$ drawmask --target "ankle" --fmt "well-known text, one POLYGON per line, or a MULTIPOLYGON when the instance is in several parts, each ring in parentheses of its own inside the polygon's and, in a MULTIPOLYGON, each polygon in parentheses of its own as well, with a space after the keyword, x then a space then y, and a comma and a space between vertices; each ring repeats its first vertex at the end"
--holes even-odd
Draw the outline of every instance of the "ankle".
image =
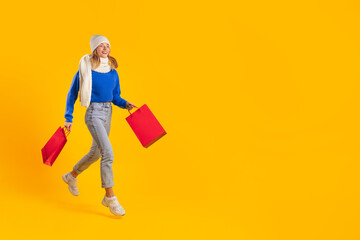
POLYGON ((114 197, 115 196, 114 191, 112 187, 108 187, 110 188, 105 188, 105 192, 106 192, 105 196, 109 198, 112 197, 114 197))
POLYGON ((75 178, 79 175, 77 174, 72 171, 71 173, 70 171, 70 175, 74 178, 75 178))

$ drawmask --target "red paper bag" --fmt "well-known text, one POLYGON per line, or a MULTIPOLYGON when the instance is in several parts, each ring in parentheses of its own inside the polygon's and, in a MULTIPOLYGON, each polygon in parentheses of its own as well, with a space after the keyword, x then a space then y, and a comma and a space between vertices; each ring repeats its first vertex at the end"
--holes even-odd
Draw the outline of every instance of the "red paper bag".
POLYGON ((65 145, 67 141, 67 137, 70 132, 65 133, 65 129, 67 132, 67 130, 64 126, 63 128, 60 126, 53 135, 48 141, 42 149, 41 152, 42 150, 43 163, 47 165, 52 166, 54 162, 62 150, 65 145))
POLYGON ((147 148, 166 134, 166 132, 155 117, 146 104, 145 104, 139 108, 132 114, 129 110, 130 116, 126 117, 126 120, 141 143, 143 147, 147 148))

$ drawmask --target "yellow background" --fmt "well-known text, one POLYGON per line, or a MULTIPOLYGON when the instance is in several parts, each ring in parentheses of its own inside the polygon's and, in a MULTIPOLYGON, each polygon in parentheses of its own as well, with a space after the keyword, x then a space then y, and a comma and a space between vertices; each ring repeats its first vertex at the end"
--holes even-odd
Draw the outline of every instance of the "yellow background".
POLYGON ((1 32, 1 81, 0 94, 1 108, 0 233, 10 239, 25 237, 29 239, 63 239, 69 237, 85 239, 113 238, 124 239, 360 239, 359 114, 359 74, 360 54, 359 43, 360 3, 354 0, 248 1, 109 1, 9 1, 2 3, 0 18, 1 32), (79 197, 72 196, 60 177, 89 151, 92 139, 84 121, 85 108, 76 100, 72 131, 62 152, 52 167, 42 164, 41 149, 59 126, 63 127, 66 97, 81 57, 90 52, 89 38, 95 34, 105 35, 111 43, 111 54, 117 59, 122 97, 138 106, 148 105, 168 134, 147 149, 143 148, 125 120, 129 112, 114 105, 110 138, 114 151, 114 191, 126 211, 125 217, 115 217, 101 203, 104 193, 100 179, 100 159, 78 177, 79 197))

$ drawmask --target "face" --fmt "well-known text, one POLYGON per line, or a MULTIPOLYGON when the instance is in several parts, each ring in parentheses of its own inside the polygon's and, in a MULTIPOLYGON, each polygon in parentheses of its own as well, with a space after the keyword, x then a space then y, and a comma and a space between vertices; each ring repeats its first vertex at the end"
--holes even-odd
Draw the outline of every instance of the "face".
POLYGON ((105 43, 101 43, 96 49, 96 51, 98 55, 99 56, 103 58, 107 58, 109 54, 110 50, 110 48, 109 44, 104 42, 105 43))

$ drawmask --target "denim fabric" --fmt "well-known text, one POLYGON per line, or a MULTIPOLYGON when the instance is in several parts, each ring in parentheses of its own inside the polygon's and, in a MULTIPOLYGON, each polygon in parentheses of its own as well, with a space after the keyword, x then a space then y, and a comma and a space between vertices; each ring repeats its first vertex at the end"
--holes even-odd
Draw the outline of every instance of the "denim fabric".
POLYGON ((113 176, 113 172, 112 167, 114 156, 111 144, 109 138, 110 129, 111 123, 112 111, 112 107, 111 102, 91 102, 85 113, 85 122, 93 138, 92 145, 89 152, 72 168, 79 174, 86 169, 93 163, 97 161, 101 157, 101 187, 105 188, 114 187, 113 176))

